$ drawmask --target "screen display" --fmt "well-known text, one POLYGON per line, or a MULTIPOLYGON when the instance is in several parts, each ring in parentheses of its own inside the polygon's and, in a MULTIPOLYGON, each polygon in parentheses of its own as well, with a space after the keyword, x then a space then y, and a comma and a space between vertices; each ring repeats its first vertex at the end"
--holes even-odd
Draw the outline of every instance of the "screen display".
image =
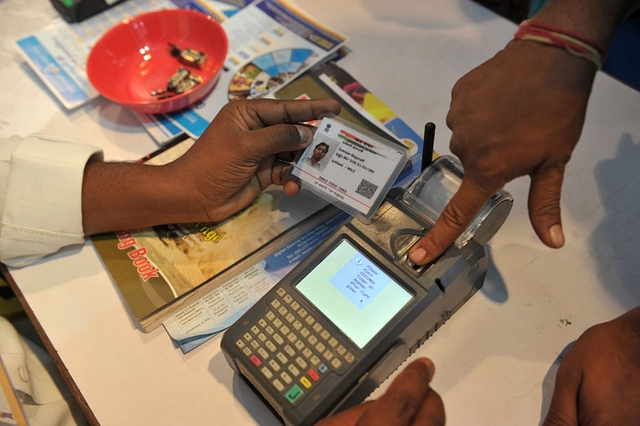
POLYGON ((364 347, 413 296, 347 241, 343 240, 339 245, 308 274, 296 287, 317 309, 327 317, 360 348, 364 347))

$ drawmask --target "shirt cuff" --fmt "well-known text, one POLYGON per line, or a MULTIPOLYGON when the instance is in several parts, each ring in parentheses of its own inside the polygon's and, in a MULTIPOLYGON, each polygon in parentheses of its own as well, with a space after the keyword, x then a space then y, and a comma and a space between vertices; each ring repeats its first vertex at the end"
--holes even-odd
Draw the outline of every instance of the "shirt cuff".
POLYGON ((64 246, 84 243, 82 219, 82 185, 85 166, 90 158, 97 155, 101 160, 102 152, 96 147, 66 139, 42 135, 31 135, 23 140, 14 151, 11 157, 10 173, 0 231, 0 253, 3 262, 10 266, 22 266, 32 262, 38 258, 57 251, 64 246))

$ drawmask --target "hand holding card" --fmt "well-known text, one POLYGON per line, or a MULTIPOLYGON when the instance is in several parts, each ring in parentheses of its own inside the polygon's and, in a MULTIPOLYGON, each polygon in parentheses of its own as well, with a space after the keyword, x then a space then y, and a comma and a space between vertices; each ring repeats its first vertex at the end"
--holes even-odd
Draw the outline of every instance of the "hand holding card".
POLYGON ((296 160, 290 175, 296 178, 302 186, 354 216, 359 216, 366 220, 370 219, 381 203, 393 183, 403 168, 408 158, 408 149, 400 144, 378 136, 332 114, 326 114, 317 122, 317 129, 312 143, 296 160))

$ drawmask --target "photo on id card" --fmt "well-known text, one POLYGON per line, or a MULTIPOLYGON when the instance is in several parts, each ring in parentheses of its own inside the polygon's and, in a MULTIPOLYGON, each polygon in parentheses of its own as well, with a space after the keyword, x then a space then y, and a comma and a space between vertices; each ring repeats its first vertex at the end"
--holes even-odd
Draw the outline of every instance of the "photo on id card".
POLYGON ((352 215, 368 220, 374 214, 408 159, 408 149, 400 144, 383 138, 332 114, 325 114, 317 121, 315 134, 310 146, 297 158, 290 174, 296 178, 302 187, 313 192, 352 215))

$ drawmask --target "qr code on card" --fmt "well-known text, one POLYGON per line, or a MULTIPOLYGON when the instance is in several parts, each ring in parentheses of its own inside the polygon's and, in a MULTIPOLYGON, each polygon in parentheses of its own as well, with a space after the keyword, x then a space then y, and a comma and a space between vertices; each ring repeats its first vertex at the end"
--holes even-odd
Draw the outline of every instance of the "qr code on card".
POLYGON ((365 179, 362 179, 362 180, 356 190, 356 193, 359 194, 368 199, 371 199, 372 197, 375 193, 378 188, 378 185, 376 185, 365 179))

